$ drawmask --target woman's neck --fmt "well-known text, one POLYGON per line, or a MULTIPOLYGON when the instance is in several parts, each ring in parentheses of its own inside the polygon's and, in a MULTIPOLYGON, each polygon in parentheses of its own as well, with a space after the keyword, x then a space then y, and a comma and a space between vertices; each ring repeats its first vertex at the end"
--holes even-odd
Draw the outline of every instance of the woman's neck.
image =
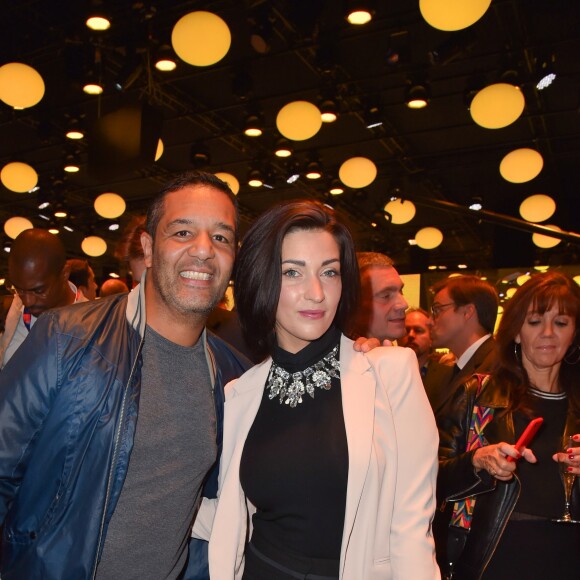
POLYGON ((560 364, 546 369, 526 368, 528 365, 523 364, 528 376, 530 385, 536 389, 548 393, 558 393, 562 391, 559 382, 559 376, 560 364))

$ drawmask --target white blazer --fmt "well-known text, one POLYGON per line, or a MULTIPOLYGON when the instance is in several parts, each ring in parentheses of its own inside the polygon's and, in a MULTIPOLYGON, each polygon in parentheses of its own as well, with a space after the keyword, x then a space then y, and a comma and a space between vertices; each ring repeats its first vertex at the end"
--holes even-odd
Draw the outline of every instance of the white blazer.
MULTIPOLYGON (((347 440, 349 463, 346 508, 340 560, 340 578, 346 580, 428 580, 440 578, 435 556, 431 525, 435 507, 435 487, 437 468, 438 435, 433 416, 420 378, 416 356, 410 349, 397 347, 376 348, 367 354, 354 352, 351 340, 342 336, 340 354, 342 401, 347 440)), ((240 461, 246 438, 259 408, 271 363, 268 359, 226 386, 223 446, 220 468, 218 500, 205 500, 194 526, 194 536, 209 538, 209 565, 211 580, 232 580, 242 578, 246 540, 251 534, 251 516, 256 510, 245 497, 239 481, 240 461)))

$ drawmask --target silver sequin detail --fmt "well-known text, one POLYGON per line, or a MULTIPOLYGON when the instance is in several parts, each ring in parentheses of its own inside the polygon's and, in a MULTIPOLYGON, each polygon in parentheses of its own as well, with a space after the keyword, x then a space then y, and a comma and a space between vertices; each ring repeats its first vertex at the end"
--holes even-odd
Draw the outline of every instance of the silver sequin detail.
POLYGON ((324 357, 320 361, 300 372, 290 373, 273 362, 265 387, 269 390, 269 400, 278 397, 280 404, 284 403, 294 408, 303 401, 302 396, 306 393, 314 399, 315 388, 329 390, 331 386, 331 378, 340 378, 340 363, 337 359, 338 349, 338 344, 324 357))

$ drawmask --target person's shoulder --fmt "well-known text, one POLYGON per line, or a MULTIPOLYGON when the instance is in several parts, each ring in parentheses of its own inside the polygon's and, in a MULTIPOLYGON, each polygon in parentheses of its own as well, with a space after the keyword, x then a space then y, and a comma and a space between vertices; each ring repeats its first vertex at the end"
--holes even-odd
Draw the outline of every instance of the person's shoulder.
POLYGON ((376 363, 383 360, 389 363, 403 362, 412 361, 416 366, 417 364, 416 354, 410 348, 398 346, 382 346, 373 349, 367 353, 365 353, 371 363, 376 363))
POLYGON ((244 371, 252 366, 252 362, 242 353, 230 344, 215 334, 215 333, 208 330, 207 333, 207 339, 210 347, 218 358, 223 360, 225 356, 230 362, 235 361, 244 371))

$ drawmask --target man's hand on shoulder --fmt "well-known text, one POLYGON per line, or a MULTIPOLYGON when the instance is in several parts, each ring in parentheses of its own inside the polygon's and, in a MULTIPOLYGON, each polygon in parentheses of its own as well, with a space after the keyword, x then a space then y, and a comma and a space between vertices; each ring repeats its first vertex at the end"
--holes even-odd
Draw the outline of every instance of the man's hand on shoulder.
POLYGON ((355 340, 353 347, 355 351, 365 353, 370 351, 377 347, 384 346, 393 346, 392 342, 386 339, 382 343, 376 338, 372 338, 360 337, 355 340))

